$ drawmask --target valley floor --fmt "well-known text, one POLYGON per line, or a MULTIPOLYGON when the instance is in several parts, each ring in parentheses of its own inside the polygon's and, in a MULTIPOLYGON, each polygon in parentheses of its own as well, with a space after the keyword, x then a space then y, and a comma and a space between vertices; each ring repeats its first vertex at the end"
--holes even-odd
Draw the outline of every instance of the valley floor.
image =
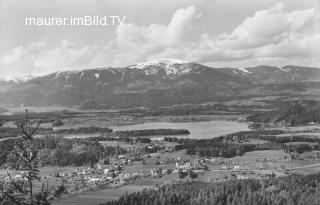
MULTIPOLYGON (((320 168, 320 159, 316 157, 318 153, 314 151, 305 153, 302 155, 303 160, 294 161, 288 160, 289 156, 281 150, 269 150, 265 151, 259 151, 249 152, 243 155, 227 159, 223 158, 216 158, 216 162, 208 162, 209 171, 195 170, 198 176, 193 179, 187 177, 183 179, 179 179, 178 174, 174 173, 160 177, 149 177, 138 180, 126 185, 116 188, 109 188, 96 191, 89 191, 82 193, 64 197, 59 200, 54 202, 54 205, 73 205, 98 204, 103 202, 115 200, 124 194, 139 191, 145 188, 153 188, 158 185, 169 183, 174 183, 180 181, 219 182, 237 178, 239 179, 254 178, 263 178, 274 173, 277 176, 284 176, 292 174, 301 174, 305 175, 319 172, 320 168), (239 165, 239 169, 235 168, 239 165)), ((154 161, 168 158, 170 155, 174 158, 185 158, 190 160, 201 159, 206 159, 202 157, 185 155, 183 150, 179 152, 171 154, 153 154, 147 163, 147 165, 136 164, 134 163, 124 167, 124 172, 129 173, 144 169, 151 169, 163 167, 175 169, 175 165, 171 164, 165 165, 152 165, 154 161)))

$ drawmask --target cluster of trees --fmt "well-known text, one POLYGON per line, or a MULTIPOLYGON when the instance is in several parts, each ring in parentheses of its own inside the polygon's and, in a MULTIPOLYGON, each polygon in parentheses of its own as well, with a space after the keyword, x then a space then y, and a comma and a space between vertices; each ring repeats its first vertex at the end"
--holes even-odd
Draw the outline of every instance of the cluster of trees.
POLYGON ((251 137, 255 136, 272 135, 276 135, 283 134, 286 132, 283 130, 253 130, 249 131, 241 131, 226 135, 229 136, 246 136, 251 137))
MULTIPOLYGON (((19 128, 13 127, 1 127, 0 130, 0 138, 9 138, 16 137, 21 135, 21 132, 19 128)), ((53 130, 51 129, 39 128, 37 133, 43 133, 48 132, 53 130)))
POLYGON ((105 203, 102 205, 127 205, 131 204, 152 205, 206 205, 210 204, 233 205, 273 205, 277 204, 282 205, 303 204, 314 205, 320 204, 320 173, 316 174, 304 176, 300 175, 292 175, 285 177, 278 177, 280 178, 271 177, 267 179, 262 179, 230 180, 225 182, 217 183, 193 182, 164 185, 154 190, 145 190, 138 192, 123 195, 119 200, 105 203))
MULTIPOLYGON (((37 133, 38 134, 42 135, 53 134, 59 134, 57 135, 64 134, 84 134, 99 133, 103 133, 108 134, 113 132, 113 130, 108 128, 92 127, 79 127, 81 128, 64 129, 60 129, 54 130, 51 128, 38 128, 37 133)), ((1 127, 0 130, 0 138, 7 138, 16 137, 20 135, 21 134, 19 129, 14 127, 10 128, 11 127, 1 127)))
POLYGON ((195 174, 193 170, 189 169, 188 172, 183 172, 183 170, 179 168, 177 173, 178 173, 179 180, 180 179, 182 179, 186 177, 187 176, 189 176, 190 179, 196 178, 198 175, 196 173, 195 174))
POLYGON ((308 144, 291 144, 285 145, 287 144, 282 144, 281 147, 285 153, 289 153, 294 152, 300 154, 305 153, 303 152, 311 151, 313 150, 312 146, 311 146, 308 144))
MULTIPOLYGON (((33 143, 35 147, 39 150, 39 154, 40 164, 43 166, 47 165, 58 166, 67 166, 74 165, 72 166, 92 165, 99 161, 99 160, 121 154, 127 154, 127 150, 118 146, 117 147, 111 146, 104 146, 99 143, 99 141, 124 141, 130 143, 134 141, 142 143, 149 143, 151 142, 150 138, 134 138, 136 139, 126 138, 104 137, 76 138, 69 139, 58 136, 52 136, 48 135, 40 138, 33 139, 33 143)), ((5 164, 6 158, 10 152, 14 149, 14 147, 19 140, 19 138, 13 138, 1 141, 0 142, 0 166, 5 164)), ((163 147, 155 146, 151 148, 145 147, 144 153, 152 153, 157 151, 163 149, 163 147)))
POLYGON ((107 136, 109 137, 101 136, 98 136, 94 137, 90 137, 86 138, 87 140, 92 141, 116 141, 130 143, 136 142, 145 143, 151 143, 151 139, 146 137, 139 137, 132 139, 133 138, 121 137, 113 137, 107 136))
POLYGON ((151 139, 149 138, 136 138, 136 142, 143 143, 151 143, 151 139))
POLYGON ((257 136, 256 138, 263 140, 265 140, 271 142, 281 143, 298 142, 316 142, 320 143, 320 138, 304 136, 280 136, 282 137, 276 136, 257 136))
POLYGON ((293 135, 291 136, 275 136, 277 135, 285 133, 284 132, 280 130, 270 130, 266 131, 251 131, 239 132, 227 135, 225 137, 226 140, 231 140, 236 135, 239 140, 244 141, 247 139, 258 139, 271 142, 278 143, 300 142, 316 142, 320 143, 320 139, 316 137, 306 136, 293 135))
POLYGON ((83 134, 100 133, 112 133, 113 131, 113 130, 109 128, 93 127, 78 127, 80 128, 64 129, 58 129, 53 131, 52 134, 83 134))
POLYGON ((156 145, 158 146, 153 146, 151 147, 145 146, 143 150, 144 153, 147 154, 151 153, 155 153, 159 151, 164 149, 164 146, 162 146, 156 145))
MULTIPOLYGON (((68 139, 61 137, 48 136, 41 138, 35 138, 32 143, 39 150, 39 154, 40 164, 43 166, 47 165, 58 166, 67 166, 71 165, 76 166, 81 166, 86 164, 90 165, 94 164, 100 160, 105 158, 120 154, 125 154, 127 151, 121 147, 103 146, 97 141, 91 141, 87 139, 68 139)), ((4 164, 6 156, 13 150, 15 145, 19 141, 18 137, 14 139, 9 139, 4 141, 0 141, 0 155, 2 162, 0 165, 4 164)))
POLYGON ((191 155, 196 155, 210 157, 225 157, 227 158, 242 155, 246 152, 252 151, 256 150, 256 145, 248 144, 240 144, 222 143, 218 143, 207 141, 200 141, 191 143, 186 144, 178 145, 175 146, 175 150, 184 149, 186 149, 186 154, 191 155))
MULTIPOLYGON (((168 137, 164 137, 164 139, 162 140, 169 142, 174 142, 180 144, 191 143, 189 142, 195 141, 194 139, 184 138, 168 137)), ((211 141, 221 142, 221 140, 219 141, 216 140, 220 138, 215 138, 210 140, 213 140, 211 141)))
POLYGON ((184 129, 147 129, 145 130, 131 130, 119 131, 115 131, 114 134, 115 136, 124 137, 128 137, 145 136, 149 136, 168 135, 186 135, 191 133, 188 130, 184 129))
POLYGON ((123 138, 108 136, 109 137, 103 136, 95 136, 93 137, 87 137, 86 140, 91 141, 116 141, 129 143, 133 141, 133 139, 129 138, 123 138))
POLYGON ((275 143, 251 144, 243 144, 224 142, 225 137, 219 137, 211 139, 187 139, 167 137, 163 140, 170 142, 180 143, 174 147, 176 151, 186 149, 186 154, 191 155, 195 155, 211 157, 225 157, 227 158, 242 155, 247 152, 258 150, 269 150, 280 149, 280 145, 275 143))
POLYGON ((248 139, 259 139, 268 141, 273 142, 277 142, 275 141, 271 141, 278 136, 275 136, 286 133, 282 130, 252 130, 250 131, 242 131, 229 134, 225 135, 224 138, 227 141, 232 141, 232 140, 235 136, 238 140, 242 141, 246 141, 248 139), (272 137, 272 139, 269 139, 269 137, 272 137))
POLYGON ((14 146, 17 142, 17 140, 15 139, 9 139, 1 141, 0 142, 0 166, 4 164, 6 161, 7 157, 12 150, 13 150, 14 146))
POLYGON ((93 165, 101 159, 105 159, 107 157, 111 157, 115 155, 124 154, 126 153, 126 150, 120 147, 106 146, 102 146, 99 142, 95 141, 90 141, 86 139, 71 139, 48 137, 46 138, 38 138, 37 142, 41 151, 39 155, 42 165, 48 165, 67 166, 71 165, 76 166, 89 165, 93 165))
POLYGON ((64 123, 59 119, 55 120, 57 121, 52 122, 52 126, 57 127, 64 125, 64 123))

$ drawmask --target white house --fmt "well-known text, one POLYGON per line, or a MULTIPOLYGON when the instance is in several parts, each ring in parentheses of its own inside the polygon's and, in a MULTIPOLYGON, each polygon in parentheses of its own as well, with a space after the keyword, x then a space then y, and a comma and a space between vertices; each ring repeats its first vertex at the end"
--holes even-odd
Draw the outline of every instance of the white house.
POLYGON ((239 165, 235 165, 233 169, 235 171, 239 171, 240 170, 240 166, 239 165))

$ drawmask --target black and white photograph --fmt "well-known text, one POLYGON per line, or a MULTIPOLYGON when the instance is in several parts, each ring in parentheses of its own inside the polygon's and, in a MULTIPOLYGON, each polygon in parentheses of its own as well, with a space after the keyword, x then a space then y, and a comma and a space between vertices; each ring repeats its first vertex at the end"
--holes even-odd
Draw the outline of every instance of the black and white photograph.
POLYGON ((320 0, 0 0, 0 205, 320 205, 320 0))

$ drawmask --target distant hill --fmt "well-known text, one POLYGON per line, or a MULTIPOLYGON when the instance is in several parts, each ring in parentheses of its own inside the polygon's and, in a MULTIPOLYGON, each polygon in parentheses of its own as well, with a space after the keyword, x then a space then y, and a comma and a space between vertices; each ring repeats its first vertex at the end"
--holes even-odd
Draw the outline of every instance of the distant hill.
POLYGON ((293 66, 289 65, 281 67, 270 66, 260 65, 260 66, 245 68, 224 68, 223 70, 229 74, 249 81, 255 84, 260 84, 281 83, 290 83, 320 81, 320 69, 311 67, 293 66))
POLYGON ((11 90, 9 89, 16 85, 16 83, 14 82, 1 79, 0 80, 0 92, 5 92, 9 90, 11 90))
POLYGON ((266 112, 251 116, 248 119, 255 122, 277 122, 284 121, 292 125, 299 125, 311 123, 311 122, 320 123, 320 102, 318 101, 304 100, 300 100, 292 103, 288 105, 282 105, 280 109, 275 111, 266 112))
POLYGON ((121 68, 111 68, 107 67, 77 71, 58 72, 38 77, 31 78, 21 81, 17 81, 6 84, 0 92, 0 105, 7 106, 18 106, 22 104, 28 106, 48 106, 52 105, 73 106, 80 106, 84 108, 117 108, 162 106, 189 103, 199 103, 249 97, 254 96, 296 94, 317 92, 320 87, 320 69, 291 66, 279 67, 261 66, 250 68, 214 68, 200 64, 167 59, 163 60, 146 62, 121 68))
POLYGON ((0 106, 0 115, 4 114, 9 112, 10 111, 4 108, 1 108, 0 106))

